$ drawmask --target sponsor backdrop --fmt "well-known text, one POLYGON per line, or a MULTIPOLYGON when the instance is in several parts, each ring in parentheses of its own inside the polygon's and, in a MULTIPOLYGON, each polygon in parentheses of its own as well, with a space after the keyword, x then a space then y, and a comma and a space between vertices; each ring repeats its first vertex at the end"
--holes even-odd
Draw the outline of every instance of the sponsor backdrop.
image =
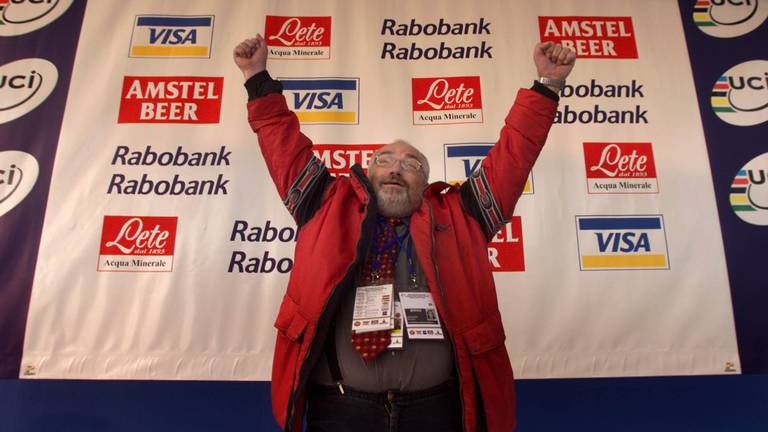
POLYGON ((293 245, 298 235, 273 186, 246 119, 244 81, 231 59, 231 49, 243 38, 262 32, 269 43, 269 71, 283 82, 285 96, 330 172, 341 176, 354 163, 366 164, 377 147, 401 137, 417 145, 431 161, 431 179, 460 183, 488 154, 518 87, 528 87, 536 76, 530 52, 537 41, 556 41, 574 48, 581 59, 562 94, 554 127, 512 219, 488 245, 489 266, 493 267, 513 365, 519 378, 729 374, 768 371, 765 307, 768 299, 760 269, 768 222, 768 158, 764 143, 768 118, 768 60, 749 47, 766 40, 766 1, 631 1, 434 3, 356 2, 150 1, 108 2, 0 0, 0 229, 3 266, 0 272, 0 333, 3 377, 94 379, 269 380, 276 312, 292 266, 293 245))

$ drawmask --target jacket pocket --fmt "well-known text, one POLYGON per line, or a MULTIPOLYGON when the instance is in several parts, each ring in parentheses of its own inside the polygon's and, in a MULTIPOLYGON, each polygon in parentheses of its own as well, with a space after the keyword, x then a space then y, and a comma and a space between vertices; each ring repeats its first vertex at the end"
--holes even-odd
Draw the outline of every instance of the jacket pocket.
POLYGON ((505 336, 499 315, 497 314, 487 318, 478 325, 467 331, 463 335, 464 340, 470 352, 473 356, 482 354, 499 347, 504 346, 505 336))
POLYGON ((271 388, 273 413, 279 424, 285 427, 291 398, 296 385, 296 379, 300 365, 300 356, 303 336, 308 322, 301 314, 298 305, 286 294, 282 302, 274 326, 278 329, 276 339, 272 371, 272 384, 271 388))
POLYGON ((510 361, 505 345, 505 336, 499 312, 497 312, 463 334, 463 339, 469 352, 476 384, 479 389, 486 420, 488 431, 511 431, 515 423, 515 400, 514 379, 510 361))
POLYGON ((298 305, 287 295, 285 295, 281 305, 274 325, 282 335, 293 341, 298 341, 303 334, 308 322, 299 312, 298 305))

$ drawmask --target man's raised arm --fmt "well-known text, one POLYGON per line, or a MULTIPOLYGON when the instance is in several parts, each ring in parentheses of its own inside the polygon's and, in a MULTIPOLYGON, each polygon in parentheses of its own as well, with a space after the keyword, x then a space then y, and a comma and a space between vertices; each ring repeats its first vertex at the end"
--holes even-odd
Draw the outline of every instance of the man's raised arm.
POLYGON ((575 55, 572 50, 550 42, 536 44, 534 49, 533 58, 539 77, 531 89, 519 89, 515 102, 505 120, 505 125, 501 130, 499 139, 482 163, 468 178, 461 188, 462 201, 466 210, 480 222, 489 240, 512 216, 515 205, 524 188, 528 176, 543 146, 554 119, 559 98, 558 93, 563 86, 575 63, 575 55))
POLYGON ((262 154, 280 196, 299 226, 303 225, 313 214, 325 188, 332 180, 325 167, 312 153, 312 141, 300 132, 298 117, 288 109, 285 99, 282 95, 282 84, 271 77, 266 69, 268 49, 264 38, 257 34, 254 38, 246 39, 233 49, 233 60, 243 74, 248 95, 248 119, 252 129, 257 134, 262 154))

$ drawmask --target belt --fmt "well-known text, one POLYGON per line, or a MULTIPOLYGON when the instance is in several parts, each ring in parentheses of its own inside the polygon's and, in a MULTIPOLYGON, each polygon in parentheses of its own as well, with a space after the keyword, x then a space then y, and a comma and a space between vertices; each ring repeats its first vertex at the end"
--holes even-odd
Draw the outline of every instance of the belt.
POLYGON ((364 392, 345 385, 342 392, 339 387, 311 384, 309 391, 313 395, 321 396, 336 395, 341 395, 353 397, 381 403, 411 402, 438 395, 451 393, 457 391, 457 384, 456 379, 452 378, 438 385, 426 389, 414 391, 389 390, 382 392, 364 392))

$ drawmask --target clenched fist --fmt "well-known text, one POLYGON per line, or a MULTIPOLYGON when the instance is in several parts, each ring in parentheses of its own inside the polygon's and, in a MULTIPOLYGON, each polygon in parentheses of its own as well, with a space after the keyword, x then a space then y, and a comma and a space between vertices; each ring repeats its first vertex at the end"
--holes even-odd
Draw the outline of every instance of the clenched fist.
POLYGON ((550 41, 537 44, 534 50, 533 56, 537 71, 539 76, 549 78, 561 80, 565 80, 570 73, 574 66, 576 58, 575 52, 569 48, 563 46, 550 41))
POLYGON ((235 47, 233 51, 233 58, 235 63, 244 75, 245 81, 254 75, 266 69, 267 54, 268 54, 266 42, 259 33, 254 38, 246 39, 235 47))

